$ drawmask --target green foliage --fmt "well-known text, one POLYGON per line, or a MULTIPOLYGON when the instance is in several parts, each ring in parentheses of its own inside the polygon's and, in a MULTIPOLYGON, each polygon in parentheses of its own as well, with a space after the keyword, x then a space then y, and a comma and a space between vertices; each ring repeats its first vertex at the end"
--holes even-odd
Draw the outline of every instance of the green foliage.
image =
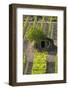
POLYGON ((34 20, 32 25, 30 27, 29 20, 29 16, 27 16, 24 23, 24 32, 25 36, 24 34, 25 38, 26 39, 30 41, 37 41, 41 39, 45 38, 45 36, 50 37, 48 38, 52 38, 53 34, 53 30, 52 23, 54 20, 56 22, 57 21, 57 17, 51 16, 48 17, 49 26, 47 32, 44 33, 43 31, 45 19, 47 17, 43 16, 42 17, 42 18, 39 24, 37 20, 38 17, 37 16, 33 16, 34 20))
POLYGON ((52 38, 53 34, 53 26, 52 22, 57 22, 57 17, 53 16, 49 16, 48 18, 49 24, 48 33, 47 34, 49 38, 52 38))
POLYGON ((30 28, 30 30, 26 32, 25 38, 26 36, 27 40, 32 41, 38 41, 42 39, 43 37, 44 39, 44 34, 42 30, 38 29, 34 30, 33 28, 30 28))
POLYGON ((47 62, 46 64, 47 60, 47 57, 48 53, 46 52, 40 52, 36 50, 35 49, 34 60, 32 70, 32 74, 42 74, 46 73, 46 68, 47 62))
POLYGON ((26 55, 24 50, 23 57, 23 64, 26 64, 26 55))
POLYGON ((52 38, 51 37, 51 33, 52 29, 51 31, 52 27, 52 17, 50 15, 49 20, 49 24, 48 33, 48 37, 52 38))
POLYGON ((23 25, 24 29, 23 33, 23 37, 24 37, 26 32, 29 27, 29 17, 26 17, 26 18, 23 25))
MULTIPOLYGON (((40 40, 45 38, 45 34, 42 29, 43 29, 43 25, 41 24, 42 25, 38 25, 37 21, 37 17, 35 15, 33 25, 31 26, 27 32, 26 31, 25 37, 27 40, 33 42, 31 41, 36 41, 36 42, 40 40)), ((45 18, 42 18, 42 22, 44 19, 45 18)))
POLYGON ((45 17, 43 15, 41 22, 41 28, 40 26, 41 30, 43 30, 44 24, 43 24, 45 21, 45 17))
POLYGON ((24 24, 24 28, 27 28, 29 20, 29 17, 27 16, 25 21, 24 24))
POLYGON ((34 21, 32 26, 34 30, 35 29, 38 27, 36 27, 37 23, 37 16, 34 16, 34 21))

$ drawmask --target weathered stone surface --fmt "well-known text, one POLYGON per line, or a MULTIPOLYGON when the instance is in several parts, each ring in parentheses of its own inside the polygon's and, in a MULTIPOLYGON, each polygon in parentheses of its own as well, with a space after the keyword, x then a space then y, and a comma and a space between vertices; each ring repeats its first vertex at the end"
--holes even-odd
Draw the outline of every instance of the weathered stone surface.
POLYGON ((46 61, 50 62, 54 62, 54 57, 56 56, 52 55, 48 55, 48 60, 46 61))
POLYGON ((26 49, 26 52, 27 62, 33 62, 34 56, 34 48, 32 44, 33 43, 28 43, 28 45, 26 49))
POLYGON ((50 73, 54 73, 55 71, 55 63, 53 62, 47 62, 47 71, 45 72, 50 73))
POLYGON ((32 73, 32 69, 33 63, 31 62, 28 63, 28 68, 26 74, 31 74, 32 73))

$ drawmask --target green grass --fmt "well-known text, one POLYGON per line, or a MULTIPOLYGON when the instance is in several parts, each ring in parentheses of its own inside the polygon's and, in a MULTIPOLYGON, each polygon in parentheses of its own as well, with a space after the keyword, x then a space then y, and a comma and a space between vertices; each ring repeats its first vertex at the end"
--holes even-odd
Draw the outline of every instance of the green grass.
POLYGON ((26 64, 26 56, 24 51, 23 56, 23 64, 26 64))
POLYGON ((43 51, 44 52, 40 52, 36 50, 35 49, 34 60, 32 70, 32 74, 42 74, 46 73, 46 69, 47 65, 46 67, 47 63, 46 65, 47 61, 47 57, 48 53, 43 51))

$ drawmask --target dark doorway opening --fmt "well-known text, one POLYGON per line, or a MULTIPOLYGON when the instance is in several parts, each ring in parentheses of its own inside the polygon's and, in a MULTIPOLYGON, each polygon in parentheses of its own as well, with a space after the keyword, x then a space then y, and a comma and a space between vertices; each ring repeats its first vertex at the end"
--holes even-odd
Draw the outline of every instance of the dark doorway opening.
POLYGON ((42 49, 45 48, 45 41, 41 41, 41 47, 42 49))

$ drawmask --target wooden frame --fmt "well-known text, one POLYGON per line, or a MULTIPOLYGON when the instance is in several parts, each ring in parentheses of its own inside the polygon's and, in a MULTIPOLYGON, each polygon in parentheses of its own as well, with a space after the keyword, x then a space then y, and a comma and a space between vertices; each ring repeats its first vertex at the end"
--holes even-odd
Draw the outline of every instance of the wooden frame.
POLYGON ((66 7, 54 6, 47 6, 37 5, 33 5, 19 4, 12 4, 10 5, 9 6, 9 85, 16 86, 31 85, 49 84, 60 83, 65 83, 66 81, 66 7), (16 55, 16 28, 17 30, 16 23, 16 18, 17 20, 16 13, 16 9, 19 8, 28 8, 41 9, 56 10, 63 10, 64 14, 63 18, 64 16, 64 29, 63 34, 64 32, 64 39, 63 37, 64 41, 64 48, 63 46, 64 50, 64 67, 63 74, 64 72, 63 79, 64 80, 56 80, 52 81, 54 80, 50 81, 43 81, 29 82, 16 82, 16 76, 17 78, 16 71, 16 62, 17 64, 16 58, 17 60, 16 55))

